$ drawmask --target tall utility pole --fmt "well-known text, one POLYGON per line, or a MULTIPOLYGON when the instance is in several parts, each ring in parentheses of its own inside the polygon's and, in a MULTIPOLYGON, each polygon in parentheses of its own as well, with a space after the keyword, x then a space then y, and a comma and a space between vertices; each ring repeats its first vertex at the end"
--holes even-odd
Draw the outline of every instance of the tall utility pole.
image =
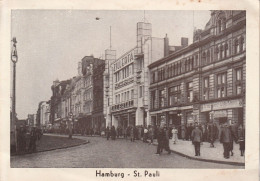
POLYGON ((17 53, 16 44, 17 42, 15 36, 12 40, 13 44, 11 52, 11 60, 13 63, 13 76, 12 95, 12 112, 11 129, 11 147, 15 147, 16 153, 18 150, 17 143, 16 126, 16 91, 16 64, 18 61, 18 57, 17 53))
POLYGON ((112 47, 111 40, 111 25, 110 27, 110 51, 112 47))

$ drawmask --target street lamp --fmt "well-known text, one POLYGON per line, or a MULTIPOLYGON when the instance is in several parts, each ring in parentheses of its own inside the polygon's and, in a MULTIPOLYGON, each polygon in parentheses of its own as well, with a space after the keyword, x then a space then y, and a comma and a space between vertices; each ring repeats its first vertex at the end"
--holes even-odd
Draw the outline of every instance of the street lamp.
POLYGON ((11 146, 15 147, 15 150, 18 151, 17 143, 16 126, 16 93, 15 94, 16 88, 16 64, 18 61, 18 57, 17 53, 16 44, 17 42, 15 37, 10 41, 13 42, 11 53, 11 60, 13 63, 13 79, 12 100, 12 112, 11 129, 11 146))

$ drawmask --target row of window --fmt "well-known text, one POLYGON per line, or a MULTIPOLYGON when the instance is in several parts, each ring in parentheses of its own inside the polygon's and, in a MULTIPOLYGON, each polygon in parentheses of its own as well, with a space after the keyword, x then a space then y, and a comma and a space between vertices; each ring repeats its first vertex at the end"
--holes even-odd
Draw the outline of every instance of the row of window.
MULTIPOLYGON (((216 84, 215 88, 216 98, 222 98, 227 96, 227 74, 228 73, 225 72, 218 74, 216 76, 216 84)), ((175 85, 175 86, 168 88, 168 105, 171 106, 177 105, 181 103, 181 96, 182 94, 181 89, 181 85, 175 85)), ((239 68, 234 70, 234 75, 235 79, 234 86, 235 89, 234 94, 239 95, 242 93, 242 68, 239 68)), ((205 77, 204 76, 202 85, 203 91, 203 100, 208 100, 209 98, 210 86, 209 77, 205 77)), ((194 100, 193 87, 193 82, 189 82, 185 84, 186 88, 186 92, 187 102, 193 102, 194 100)), ((167 90, 163 89, 158 91, 158 98, 159 108, 167 106, 166 105, 166 91, 167 90)), ((151 107, 155 109, 156 99, 156 91, 152 91, 151 94, 151 107)))
POLYGON ((116 82, 120 81, 132 75, 134 71, 133 70, 133 64, 131 64, 127 66, 122 69, 114 74, 115 79, 115 83, 116 82))
MULTIPOLYGON (((194 55, 186 59, 176 62, 170 64, 165 67, 160 68, 156 71, 152 72, 151 77, 151 83, 155 83, 155 82, 164 80, 167 78, 169 78, 180 75, 182 73, 188 72, 193 70, 193 69, 199 65, 198 59, 198 55, 194 55)), ((225 42, 216 46, 215 51, 216 56, 217 60, 221 60, 230 56, 231 54, 231 42, 225 42)), ((240 53, 245 50, 245 46, 244 37, 243 36, 236 38, 234 41, 234 52, 235 54, 240 53)), ((211 56, 213 53, 213 48, 212 48, 202 52, 202 58, 201 56, 202 65, 204 65, 212 62, 213 60, 213 56, 211 56)))
POLYGON ((125 102, 129 100, 133 99, 134 95, 134 90, 132 89, 131 91, 127 91, 120 93, 115 96, 115 103, 117 104, 123 102, 125 102))

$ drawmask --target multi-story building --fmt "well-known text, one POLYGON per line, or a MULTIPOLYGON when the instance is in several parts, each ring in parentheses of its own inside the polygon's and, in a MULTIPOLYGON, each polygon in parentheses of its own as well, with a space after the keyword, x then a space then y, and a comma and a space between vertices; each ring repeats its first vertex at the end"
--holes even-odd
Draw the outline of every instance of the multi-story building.
POLYGON ((42 127, 47 127, 48 124, 50 124, 50 109, 49 102, 43 101, 42 100, 39 104, 37 112, 37 123, 38 127, 44 128, 42 127))
POLYGON ((106 50, 106 60, 109 67, 109 85, 106 85, 105 90, 109 92, 105 95, 109 98, 105 102, 111 109, 107 111, 106 120, 108 125, 120 126, 124 128, 130 125, 145 125, 150 124, 150 119, 148 105, 149 105, 148 92, 149 81, 148 74, 148 65, 165 56, 173 49, 179 47, 170 47, 168 43, 168 38, 156 38, 151 36, 152 28, 150 23, 140 22, 137 25, 137 45, 121 56, 117 60, 115 50, 106 50))
POLYGON ((28 114, 27 122, 28 120, 27 125, 30 127, 36 126, 36 114, 28 114))
POLYGON ((103 130, 105 129, 106 124, 105 120, 104 103, 104 74, 103 76, 105 69, 105 61, 103 61, 93 69, 93 107, 92 114, 93 126, 97 133, 99 133, 103 130))
POLYGON ((205 123, 212 120, 219 125, 228 121, 234 121, 240 124, 245 124, 245 102, 246 58, 246 11, 211 11, 211 17, 204 30, 196 30, 194 33, 194 41, 191 45, 176 51, 169 55, 149 65, 150 75, 150 102, 149 107, 152 123, 156 125, 165 123, 169 126, 173 125, 177 126, 183 124, 198 122, 205 123))
POLYGON ((63 117, 64 119, 64 113, 63 109, 62 98, 64 95, 66 88, 68 88, 68 87, 71 82, 71 80, 67 80, 63 81, 55 80, 51 88, 52 90, 52 95, 50 101, 50 122, 55 128, 56 129, 60 128, 61 124, 64 128, 65 126, 65 120, 62 120, 63 117))
POLYGON ((102 82, 103 76, 103 67, 105 63, 105 61, 101 59, 95 58, 92 56, 86 56, 81 60, 81 65, 79 64, 82 69, 82 84, 84 88, 84 92, 82 92, 82 115, 81 119, 82 123, 81 128, 88 129, 93 128, 95 133, 99 133, 101 127, 101 123, 105 117, 100 115, 99 113, 99 108, 103 102, 103 92, 104 94, 102 82), (94 108, 94 103, 95 105, 94 117, 92 116, 94 108))

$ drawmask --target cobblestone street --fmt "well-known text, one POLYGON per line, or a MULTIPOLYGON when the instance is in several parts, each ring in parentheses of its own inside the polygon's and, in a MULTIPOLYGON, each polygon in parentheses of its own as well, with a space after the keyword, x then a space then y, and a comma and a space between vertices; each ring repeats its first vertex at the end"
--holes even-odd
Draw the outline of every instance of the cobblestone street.
POLYGON ((224 168, 238 168, 242 169, 244 167, 223 164, 219 164, 200 161, 191 160, 173 153, 169 155, 165 152, 160 156, 154 154, 156 151, 156 146, 145 144, 140 141, 131 142, 130 140, 118 139, 114 141, 110 140, 108 142, 105 138, 97 137, 87 137, 75 136, 73 137, 89 140, 89 144, 79 146, 70 148, 44 152, 31 154, 20 156, 15 156, 11 157, 11 168, 18 168, 22 167, 27 168, 37 167, 44 168, 44 167, 49 168, 57 167, 64 168, 224 168))

